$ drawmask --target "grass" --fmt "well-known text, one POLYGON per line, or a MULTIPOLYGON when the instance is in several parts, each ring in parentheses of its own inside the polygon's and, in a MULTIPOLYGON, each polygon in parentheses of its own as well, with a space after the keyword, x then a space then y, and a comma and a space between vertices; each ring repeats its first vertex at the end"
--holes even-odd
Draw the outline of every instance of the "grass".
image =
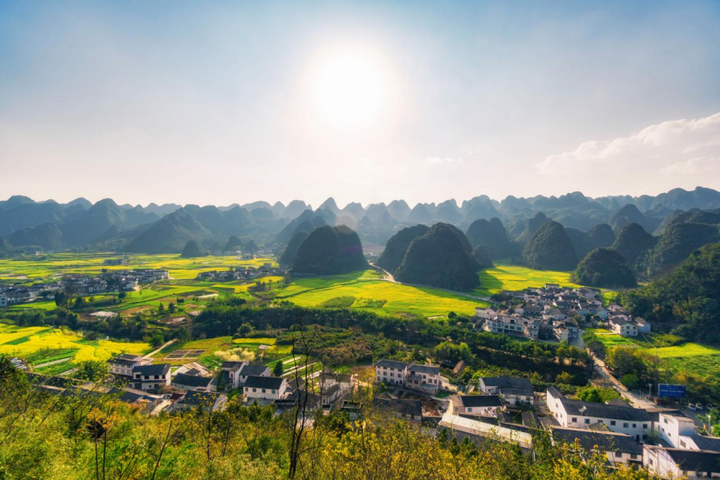
POLYGON ((373 270, 366 270, 343 275, 295 279, 290 285, 276 293, 275 298, 289 301, 303 307, 341 307, 360 308, 382 314, 409 314, 421 316, 444 316, 451 312, 473 315, 476 307, 488 304, 462 295, 428 287, 417 287, 397 284, 382 280, 379 274, 373 270))
POLYGON ((685 342, 678 345, 664 346, 678 338, 668 335, 658 335, 652 334, 644 338, 635 338, 623 337, 604 329, 587 329, 587 332, 595 333, 598 339, 608 349, 613 347, 620 346, 642 349, 653 356, 660 358, 660 369, 676 373, 684 372, 717 378, 720 377, 720 349, 692 342, 685 342))
POLYGON ((482 296, 490 296, 503 290, 518 291, 528 288, 537 288, 545 286, 548 283, 555 283, 562 286, 573 287, 580 287, 570 280, 571 272, 547 271, 535 270, 519 266, 503 264, 498 264, 494 268, 486 269, 480 272, 480 277, 481 287, 475 291, 482 296))
MULTIPOLYGON (((132 342, 121 342, 109 340, 88 341, 78 334, 69 330, 44 327, 21 327, 9 325, 0 325, 0 353, 10 354, 26 358, 32 364, 37 364, 52 361, 52 353, 38 355, 39 352, 62 352, 73 351, 73 361, 78 362, 88 360, 106 360, 119 353, 144 354, 152 350, 148 343, 132 342)), ((63 356, 59 358, 69 358, 63 356)))

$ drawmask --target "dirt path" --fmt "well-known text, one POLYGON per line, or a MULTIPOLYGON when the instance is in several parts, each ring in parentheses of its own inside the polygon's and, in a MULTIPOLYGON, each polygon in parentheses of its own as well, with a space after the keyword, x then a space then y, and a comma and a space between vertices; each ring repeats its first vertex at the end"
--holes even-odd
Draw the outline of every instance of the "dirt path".
POLYGON ((69 358, 65 358, 48 362, 37 365, 34 366, 33 369, 38 369, 53 365, 54 365, 62 363, 67 362, 73 359, 73 357, 67 357, 69 358))
POLYGON ((172 344, 176 341, 176 339, 172 339, 167 342, 155 350, 147 354, 142 357, 148 359, 162 350, 166 347, 172 344))

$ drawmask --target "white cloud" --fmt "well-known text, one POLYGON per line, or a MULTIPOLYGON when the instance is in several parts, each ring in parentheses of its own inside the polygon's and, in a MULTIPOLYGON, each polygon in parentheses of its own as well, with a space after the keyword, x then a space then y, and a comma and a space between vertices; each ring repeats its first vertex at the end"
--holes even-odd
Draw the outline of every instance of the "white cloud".
POLYGON ((606 174, 629 177, 637 175, 650 179, 658 173, 667 176, 674 176, 678 183, 691 181, 698 185, 707 185, 709 181, 718 181, 703 175, 708 172, 717 170, 720 157, 720 113, 697 119, 683 119, 663 122, 646 128, 629 136, 607 141, 586 141, 573 151, 549 156, 535 166, 542 175, 553 176, 575 176, 579 175, 592 176, 595 181, 611 180, 606 174))
POLYGON ((426 157, 425 162, 429 165, 440 165, 457 164, 461 164, 465 161, 460 158, 442 157, 426 157))

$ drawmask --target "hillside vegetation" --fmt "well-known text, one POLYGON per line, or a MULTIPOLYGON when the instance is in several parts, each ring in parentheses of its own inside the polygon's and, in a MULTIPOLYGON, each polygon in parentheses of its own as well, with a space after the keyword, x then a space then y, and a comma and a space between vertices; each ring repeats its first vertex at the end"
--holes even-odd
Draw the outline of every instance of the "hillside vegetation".
POLYGON ((633 272, 628 266, 623 256, 615 250, 607 248, 597 248, 591 252, 582 260, 573 274, 572 279, 579 284, 597 287, 612 288, 626 288, 635 287, 637 284, 635 276, 633 272))
POLYGON ((450 225, 439 223, 432 226, 428 232, 412 241, 401 264, 395 273, 396 278, 403 283, 422 284, 462 291, 474 288, 479 285, 478 275, 479 265, 477 261, 468 250, 469 244, 463 233, 450 225))
POLYGON ((562 225, 554 221, 548 221, 539 227, 523 249, 523 260, 526 265, 531 268, 541 270, 572 270, 576 267, 578 260, 574 248, 570 239, 562 225))
POLYGON ((302 243, 298 249, 292 268, 294 273, 325 275, 333 275, 346 273, 358 270, 364 270, 367 266, 360 240, 356 232, 346 226, 339 226, 335 227, 325 226, 313 231, 302 243))

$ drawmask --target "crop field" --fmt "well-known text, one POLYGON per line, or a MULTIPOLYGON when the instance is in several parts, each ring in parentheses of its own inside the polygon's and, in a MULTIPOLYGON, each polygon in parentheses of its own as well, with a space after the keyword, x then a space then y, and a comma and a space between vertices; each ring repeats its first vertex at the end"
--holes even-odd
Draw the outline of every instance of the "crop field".
POLYGON ((54 276, 71 273, 88 274, 99 274, 103 269, 116 270, 143 268, 167 269, 172 279, 183 280, 193 279, 201 272, 220 269, 226 269, 232 266, 261 266, 265 263, 276 265, 273 259, 265 258, 258 258, 251 260, 242 260, 232 256, 209 256, 198 258, 182 258, 177 254, 143 255, 129 255, 130 261, 128 265, 103 265, 104 260, 120 258, 122 254, 99 253, 95 254, 63 253, 58 253, 39 256, 23 257, 16 259, 0 259, 0 280, 26 281, 30 282, 54 276))
POLYGON ((46 327, 22 327, 0 324, 0 353, 15 355, 25 358, 28 362, 34 365, 69 358, 76 362, 91 360, 106 360, 119 353, 144 354, 152 350, 148 343, 132 342, 120 342, 109 340, 87 340, 71 330, 46 327))
POLYGON ((661 361, 660 368, 676 373, 685 372, 708 376, 720 377, 720 349, 692 342, 688 342, 670 346, 653 346, 663 344, 663 336, 650 335, 646 340, 623 337, 604 329, 590 329, 586 331, 595 333, 599 341, 609 348, 620 346, 630 347, 643 349, 651 355, 659 357, 661 361))
POLYGON ((370 270, 360 272, 343 275, 295 279, 289 286, 276 293, 275 298, 289 301, 303 307, 318 307, 323 306, 361 308, 383 314, 400 314, 404 313, 422 316, 442 316, 452 312, 473 315, 476 307, 488 305, 484 302, 461 295, 427 287, 417 287, 397 284, 382 280, 377 272, 370 270))
POLYGON ((494 268, 486 269, 480 272, 480 278, 481 286, 476 291, 479 295, 490 296, 503 290, 518 291, 528 288, 535 288, 542 287, 548 283, 555 283, 562 286, 573 287, 580 287, 570 280, 571 272, 548 271, 535 270, 518 266, 502 264, 498 264, 494 268))
POLYGON ((173 345, 153 356, 155 364, 165 362, 174 365, 180 365, 191 361, 195 361, 211 369, 218 369, 224 361, 238 361, 242 360, 253 361, 262 360, 266 364, 274 362, 280 357, 288 356, 292 351, 292 345, 285 345, 275 346, 276 338, 246 338, 234 339, 228 336, 190 341, 180 346, 173 345), (202 354, 189 356, 185 355, 179 358, 175 352, 181 351, 185 352, 194 350, 202 354), (270 345, 263 352, 259 350, 260 345, 270 345))

